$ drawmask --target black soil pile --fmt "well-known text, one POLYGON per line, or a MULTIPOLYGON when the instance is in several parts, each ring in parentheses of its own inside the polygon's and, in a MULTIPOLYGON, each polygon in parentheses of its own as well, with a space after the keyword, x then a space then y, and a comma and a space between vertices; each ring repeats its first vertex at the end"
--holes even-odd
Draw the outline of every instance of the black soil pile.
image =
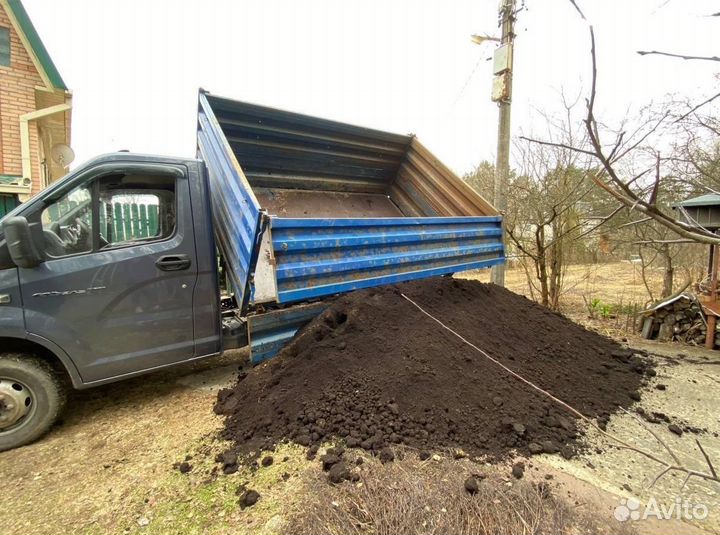
POLYGON ((469 454, 501 458, 514 449, 524 454, 546 452, 571 456, 578 448, 577 421, 571 414, 511 376, 429 318, 402 297, 401 292, 477 346, 502 363, 604 425, 610 413, 633 403, 650 369, 648 363, 611 340, 590 331, 529 300, 497 286, 448 278, 438 278, 351 293, 337 298, 275 358, 253 369, 232 388, 221 391, 214 411, 227 417, 223 436, 236 444, 231 456, 253 452, 287 439, 308 447, 330 439, 339 439, 347 446, 379 452, 396 443, 424 450, 460 449, 469 454))

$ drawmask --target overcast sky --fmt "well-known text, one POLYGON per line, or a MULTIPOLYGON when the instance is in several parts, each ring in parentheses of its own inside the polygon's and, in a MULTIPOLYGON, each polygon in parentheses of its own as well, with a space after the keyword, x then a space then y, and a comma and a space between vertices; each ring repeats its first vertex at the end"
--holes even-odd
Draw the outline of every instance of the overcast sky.
MULTIPOLYGON (((78 163, 100 153, 121 149, 184 156, 194 156, 197 89, 202 87, 218 95, 402 133, 415 133, 437 155, 461 174, 483 159, 494 160, 498 109, 490 100, 492 43, 480 46, 470 43, 471 33, 498 34, 496 0, 22 0, 74 97, 73 143, 78 163)), ((599 116, 617 119, 624 117, 629 107, 636 109, 671 92, 695 95, 712 89, 715 64, 636 55, 637 49, 655 49, 706 55, 720 53, 720 19, 707 16, 720 10, 720 2, 699 0, 577 0, 596 28, 599 60, 599 116)), ((589 86, 589 45, 587 29, 567 0, 527 0, 527 11, 518 14, 513 107, 513 134, 541 129, 536 110, 557 110, 559 89, 573 95, 589 86)))

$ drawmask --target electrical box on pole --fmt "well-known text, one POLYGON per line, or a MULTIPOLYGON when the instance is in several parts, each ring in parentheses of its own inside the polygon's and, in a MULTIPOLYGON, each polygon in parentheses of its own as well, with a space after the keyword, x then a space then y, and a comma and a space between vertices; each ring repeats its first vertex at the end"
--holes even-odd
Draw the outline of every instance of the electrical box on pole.
POLYGON ((510 42, 497 48, 494 53, 493 60, 493 74, 498 75, 512 70, 513 54, 513 46, 510 42))
POLYGON ((504 102, 509 101, 510 97, 511 79, 510 71, 494 76, 492 89, 491 100, 494 102, 504 102))
POLYGON ((513 47, 512 43, 507 43, 495 49, 493 60, 493 74, 494 74, 491 98, 493 102, 502 102, 509 101, 511 89, 511 79, 513 56, 513 47))

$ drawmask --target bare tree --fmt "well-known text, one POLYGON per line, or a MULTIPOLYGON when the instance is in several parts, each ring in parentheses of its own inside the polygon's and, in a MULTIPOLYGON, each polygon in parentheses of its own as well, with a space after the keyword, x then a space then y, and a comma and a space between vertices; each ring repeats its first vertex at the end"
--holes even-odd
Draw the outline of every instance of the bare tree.
MULTIPOLYGON (((659 201, 660 182, 665 173, 660 169, 664 162, 678 162, 683 160, 682 156, 672 156, 665 158, 651 147, 666 133, 683 125, 683 121, 691 117, 699 121, 699 110, 719 97, 720 93, 710 97, 698 104, 690 106, 686 112, 679 116, 666 109, 661 113, 648 113, 633 130, 609 128, 596 118, 595 109, 598 76, 595 33, 593 27, 589 24, 591 68, 591 81, 590 92, 586 102, 586 114, 583 121, 586 143, 563 142, 533 139, 537 144, 565 149, 594 158, 598 165, 598 172, 589 177, 592 181, 622 205, 665 227, 681 237, 697 242, 720 245, 720 238, 713 232, 685 219, 682 215, 667 209, 659 201), (609 135, 613 142, 607 143, 603 139, 609 135)), ((719 136, 716 122, 706 122, 703 140, 716 147, 719 136)), ((718 61, 716 57, 690 56, 653 51, 641 53, 678 57, 689 60, 718 61)), ((587 21, 576 0, 569 0, 583 19, 587 21)), ((700 138, 694 137, 695 145, 700 138)))
MULTIPOLYGON (((576 102, 569 101, 562 95, 564 113, 561 117, 544 116, 547 126, 547 135, 554 143, 542 144, 531 143, 522 138, 516 144, 518 170, 511 175, 505 224, 511 253, 516 253, 525 271, 530 294, 544 305, 554 309, 559 308, 567 265, 575 258, 578 251, 596 231, 623 208, 619 207, 597 215, 592 198, 596 188, 586 177, 594 173, 588 157, 570 149, 583 134, 572 128, 572 112, 576 102)), ((480 191, 492 191, 493 167, 485 162, 465 179, 480 191)))
MULTIPOLYGON (((648 217, 639 218, 631 209, 625 209, 615 220, 612 225, 612 243, 613 251, 633 256, 640 269, 640 274, 651 303, 674 294, 677 275, 680 270, 686 271, 686 278, 699 280, 703 277, 704 249, 691 240, 680 238, 671 230, 648 217), (653 279, 658 270, 662 270, 662 285, 660 289, 655 286, 653 279), (692 268, 700 266, 699 272, 693 276, 692 268)), ((663 210, 668 210, 679 201, 687 196, 688 192, 685 181, 671 175, 661 177, 658 197, 662 200, 660 204, 663 210)))
MULTIPOLYGON (((675 98, 664 104, 669 111, 672 127, 668 132, 668 137, 671 141, 671 151, 665 159, 665 165, 671 176, 686 178, 686 192, 699 194, 709 192, 716 193, 720 192, 720 114, 717 108, 719 93, 699 104, 695 104, 687 98, 675 98)), ((720 76, 716 76, 716 80, 720 81, 720 76)), ((687 214, 680 214, 687 219, 687 214)))
POLYGON ((659 297, 663 298, 672 295, 673 291, 676 267, 675 261, 680 252, 679 246, 669 243, 667 239, 669 232, 666 227, 650 222, 642 225, 633 225, 633 229, 636 239, 635 243, 641 262, 641 274, 643 282, 651 301, 656 301, 656 296, 652 287, 648 282, 647 269, 659 263, 663 271, 663 280, 662 289, 659 297))

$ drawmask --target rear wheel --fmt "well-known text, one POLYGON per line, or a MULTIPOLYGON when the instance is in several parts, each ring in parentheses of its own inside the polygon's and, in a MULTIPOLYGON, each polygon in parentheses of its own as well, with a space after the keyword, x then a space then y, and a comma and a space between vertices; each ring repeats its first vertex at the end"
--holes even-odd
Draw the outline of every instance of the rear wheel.
POLYGON ((35 357, 21 354, 1 354, 0 359, 0 452, 33 442, 48 431, 62 410, 65 399, 65 388, 56 371, 46 362, 35 357))

